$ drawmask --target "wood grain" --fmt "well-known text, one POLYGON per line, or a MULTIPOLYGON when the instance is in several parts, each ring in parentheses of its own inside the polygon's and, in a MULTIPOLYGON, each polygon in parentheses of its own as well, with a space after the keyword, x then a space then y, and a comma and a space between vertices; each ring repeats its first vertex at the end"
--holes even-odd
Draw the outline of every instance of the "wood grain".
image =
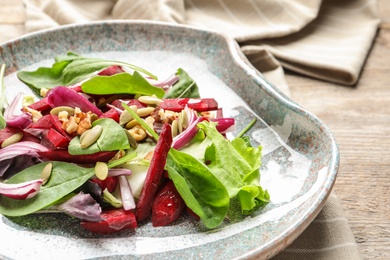
POLYGON ((319 117, 332 131, 339 146, 341 156, 340 167, 334 191, 340 200, 364 259, 390 259, 390 28, 386 10, 390 11, 390 0, 381 0, 380 4, 383 20, 358 84, 353 87, 342 86, 303 77, 287 71, 286 80, 290 87, 292 99, 319 117))

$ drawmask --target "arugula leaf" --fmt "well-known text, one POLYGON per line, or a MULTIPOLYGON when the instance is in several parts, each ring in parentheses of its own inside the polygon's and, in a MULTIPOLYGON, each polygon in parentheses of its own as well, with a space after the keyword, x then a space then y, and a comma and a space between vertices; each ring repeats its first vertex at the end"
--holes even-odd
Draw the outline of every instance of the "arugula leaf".
POLYGON ((92 154, 101 151, 105 151, 126 150, 130 147, 127 136, 124 129, 114 120, 109 118, 102 118, 97 120, 92 123, 92 127, 99 125, 103 126, 103 130, 100 136, 96 142, 90 146, 86 148, 80 148, 80 137, 78 136, 74 137, 71 141, 68 147, 68 150, 71 155, 92 154))
POLYGON ((94 72, 98 71, 113 65, 117 65, 127 67, 136 71, 144 73, 152 78, 156 79, 157 77, 151 73, 139 67, 125 62, 94 58, 84 57, 70 52, 65 56, 57 56, 54 63, 51 68, 41 67, 34 71, 21 71, 17 73, 18 78, 32 89, 38 92, 39 89, 44 88, 50 89, 57 86, 66 86, 71 85, 86 79, 92 76, 94 72))
POLYGON ((260 185, 260 173, 259 169, 261 165, 261 147, 256 148, 248 146, 244 139, 236 138, 231 142, 223 137, 216 129, 215 123, 204 121, 198 124, 198 127, 204 131, 206 135, 205 140, 198 144, 192 144, 191 150, 184 150, 190 152, 196 150, 196 154, 199 158, 200 150, 204 151, 204 156, 203 160, 207 162, 207 166, 211 171, 227 189, 230 198, 237 197, 240 203, 243 214, 248 214, 258 207, 269 202, 269 195, 267 191, 264 191, 260 185))
POLYGON ((93 94, 103 95, 110 94, 131 94, 150 95, 155 95, 160 98, 165 94, 164 90, 162 88, 151 85, 145 78, 136 71, 134 71, 133 75, 125 72, 116 74, 111 76, 95 76, 90 79, 82 84, 81 87, 84 93, 93 94))
POLYGON ((207 228, 215 228, 219 226, 225 217, 228 210, 230 201, 228 192, 224 186, 213 174, 208 168, 208 167, 190 155, 170 148, 166 163, 166 167, 170 177, 174 183, 176 188, 184 200, 187 206, 199 216, 207 228))
POLYGON ((188 73, 181 68, 179 68, 176 73, 177 76, 179 76, 179 81, 175 83, 169 91, 164 96, 164 98, 200 98, 199 90, 197 85, 195 81, 188 75, 188 73))
MULTIPOLYGON (((0 196, 0 214, 11 216, 20 216, 30 214, 46 207, 54 203, 71 192, 78 188, 90 178, 94 175, 94 168, 89 168, 81 167, 71 163, 60 162, 52 161, 53 166, 50 178, 46 185, 42 186, 39 193, 32 198, 23 200, 16 200, 4 196, 0 196)), ((29 167, 10 178, 6 183, 19 183, 31 180, 39 179, 43 169, 47 163, 45 162, 29 167)))

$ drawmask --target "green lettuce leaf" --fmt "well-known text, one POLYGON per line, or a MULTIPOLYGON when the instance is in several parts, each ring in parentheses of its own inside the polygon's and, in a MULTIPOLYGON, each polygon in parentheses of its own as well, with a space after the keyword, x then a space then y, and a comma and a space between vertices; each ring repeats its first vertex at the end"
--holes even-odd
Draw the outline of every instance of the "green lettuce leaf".
POLYGON ((70 52, 65 55, 55 57, 55 63, 49 68, 45 67, 41 67, 34 71, 21 71, 17 73, 18 78, 33 90, 39 93, 39 89, 44 88, 50 89, 59 86, 68 86, 89 78, 97 71, 101 70, 113 65, 123 66, 145 74, 157 80, 157 77, 144 69, 134 65, 123 62, 96 58, 84 57, 74 53, 70 52))
MULTIPOLYGON (((59 162, 54 161, 51 175, 49 181, 42 187, 37 195, 29 199, 19 200, 12 199, 4 196, 0 196, 0 214, 8 216, 20 216, 30 214, 42 209, 54 203, 81 186, 85 182, 94 175, 94 168, 89 168, 81 167, 71 163, 59 162)), ((48 164, 45 162, 29 167, 10 178, 6 183, 20 183, 41 178, 42 169, 48 164)))
POLYGON ((224 186, 213 174, 208 167, 190 155, 173 149, 171 149, 168 155, 166 166, 170 177, 174 183, 176 188, 184 200, 187 206, 196 214, 200 217, 205 226, 211 229, 219 226, 224 219, 229 208, 230 201, 228 192, 224 186))
POLYGON ((207 166, 210 170, 227 189, 230 198, 236 198, 239 200, 243 214, 249 214, 256 208, 269 202, 269 196, 268 192, 263 190, 260 184, 261 147, 252 147, 244 140, 240 138, 236 138, 230 142, 216 130, 215 123, 204 121, 197 126, 205 132, 206 138, 201 142, 197 144, 192 144, 191 148, 185 149, 185 152, 191 153, 191 150, 196 151, 195 155, 200 159, 207 162, 207 166), (204 151, 204 158, 199 158, 200 151, 204 151))
POLYGON ((133 75, 125 72, 116 74, 111 76, 95 76, 80 85, 84 93, 101 95, 114 94, 130 94, 149 95, 147 96, 155 95, 160 98, 164 97, 165 92, 162 88, 151 85, 143 76, 136 71, 134 71, 133 75))
POLYGON ((130 147, 127 136, 124 129, 116 122, 112 119, 108 118, 102 118, 97 120, 92 123, 92 127, 98 125, 100 125, 104 128, 100 136, 96 142, 90 146, 86 148, 80 148, 80 137, 78 136, 74 137, 71 141, 68 147, 68 150, 71 155, 92 154, 101 151, 107 151, 126 150, 130 147))

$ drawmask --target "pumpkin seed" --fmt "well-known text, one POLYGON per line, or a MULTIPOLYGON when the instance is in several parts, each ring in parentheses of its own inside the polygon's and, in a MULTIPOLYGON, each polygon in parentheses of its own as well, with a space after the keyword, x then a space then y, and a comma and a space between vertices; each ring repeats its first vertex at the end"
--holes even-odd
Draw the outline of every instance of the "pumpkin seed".
POLYGON ((125 128, 127 129, 131 129, 132 128, 136 125, 137 125, 141 124, 137 121, 139 120, 134 119, 132 120, 126 124, 125 128))
POLYGON ((162 101, 163 100, 158 98, 154 95, 152 96, 141 96, 137 99, 141 102, 148 105, 159 105, 162 101))
POLYGON ((82 148, 86 148, 88 147, 97 141, 101 134, 103 130, 103 128, 101 125, 97 125, 92 128, 84 132, 80 137, 80 147, 82 148))
POLYGON ((107 178, 109 169, 108 168, 107 164, 103 162, 97 162, 94 169, 94 172, 97 178, 101 180, 105 180, 107 178))
POLYGON ((52 171, 52 163, 48 163, 43 169, 41 175, 41 179, 43 179, 43 181, 42 185, 44 185, 49 181, 52 171))
POLYGON ((4 148, 12 144, 19 142, 23 137, 23 133, 21 132, 17 133, 16 133, 4 140, 1 146, 1 148, 4 148))
MULTIPOLYGON (((132 120, 133 118, 133 116, 126 110, 125 110, 121 113, 119 121, 120 125, 122 125, 126 124, 132 120)), ((137 112, 137 106, 135 105, 131 105, 133 106, 128 107, 135 112, 137 112)))
POLYGON ((136 113, 137 113, 138 116, 143 117, 148 116, 156 109, 153 107, 144 107, 146 108, 141 108, 137 109, 136 113))
POLYGON ((172 136, 174 137, 178 135, 178 121, 177 119, 173 121, 171 125, 172 136))
POLYGON ((60 106, 56 107, 52 109, 51 108, 50 114, 54 115, 58 115, 60 112, 65 111, 68 113, 68 116, 73 116, 75 113, 75 109, 71 107, 67 106, 60 106))

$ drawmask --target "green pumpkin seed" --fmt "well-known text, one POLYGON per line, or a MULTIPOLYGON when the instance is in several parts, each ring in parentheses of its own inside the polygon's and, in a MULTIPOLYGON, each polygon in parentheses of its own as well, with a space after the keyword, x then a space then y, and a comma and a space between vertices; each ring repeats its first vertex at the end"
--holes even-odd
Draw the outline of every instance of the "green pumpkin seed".
POLYGON ((52 171, 52 163, 48 163, 43 169, 41 175, 41 179, 43 179, 43 181, 42 185, 44 185, 49 181, 52 171))
MULTIPOLYGON (((121 114, 120 116, 119 123, 121 125, 127 124, 129 122, 134 119, 132 115, 126 110, 124 110, 121 114)), ((133 105, 129 107, 129 108, 135 112, 137 112, 137 106, 133 105)))
POLYGON ((80 147, 82 148, 86 148, 88 147, 97 141, 101 134, 103 130, 103 128, 101 125, 97 125, 92 128, 84 132, 80 137, 80 147))
POLYGON ((101 180, 105 180, 107 178, 109 169, 108 168, 107 164, 103 162, 97 162, 94 169, 94 172, 97 178, 101 180))
POLYGON ((156 109, 153 107, 145 107, 143 108, 136 109, 138 110, 136 112, 138 116, 143 117, 148 116, 156 109))
POLYGON ((152 105, 159 105, 162 101, 162 99, 160 99, 155 96, 141 96, 137 99, 141 102, 145 104, 152 105))
POLYGON ((75 113, 75 109, 71 107, 67 106, 60 106, 56 107, 52 109, 51 108, 50 114, 54 115, 58 115, 60 112, 65 111, 68 113, 68 116, 73 116, 75 113))
POLYGON ((19 142, 23 137, 23 133, 21 132, 17 133, 16 133, 4 140, 1 146, 1 148, 4 148, 12 144, 19 142))

